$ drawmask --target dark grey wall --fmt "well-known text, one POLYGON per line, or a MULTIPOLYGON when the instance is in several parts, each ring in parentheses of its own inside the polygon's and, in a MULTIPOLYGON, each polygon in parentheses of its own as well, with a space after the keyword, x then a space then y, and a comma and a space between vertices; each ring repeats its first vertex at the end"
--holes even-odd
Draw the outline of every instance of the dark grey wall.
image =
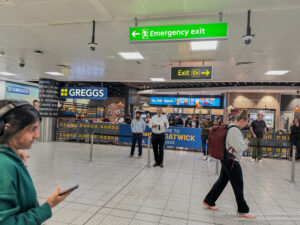
POLYGON ((300 109, 300 96, 294 95, 282 95, 281 98, 281 111, 292 111, 297 107, 297 103, 300 109))

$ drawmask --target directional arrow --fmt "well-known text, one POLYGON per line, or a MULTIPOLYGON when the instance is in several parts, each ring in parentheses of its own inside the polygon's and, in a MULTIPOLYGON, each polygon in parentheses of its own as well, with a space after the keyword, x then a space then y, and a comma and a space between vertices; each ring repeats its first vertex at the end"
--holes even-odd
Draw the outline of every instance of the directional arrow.
POLYGON ((132 34, 133 37, 136 37, 136 35, 140 35, 140 33, 138 33, 135 31, 133 31, 132 34))
POLYGON ((204 71, 206 72, 202 72, 200 73, 206 75, 204 76, 209 76, 210 72, 209 70, 204 71))

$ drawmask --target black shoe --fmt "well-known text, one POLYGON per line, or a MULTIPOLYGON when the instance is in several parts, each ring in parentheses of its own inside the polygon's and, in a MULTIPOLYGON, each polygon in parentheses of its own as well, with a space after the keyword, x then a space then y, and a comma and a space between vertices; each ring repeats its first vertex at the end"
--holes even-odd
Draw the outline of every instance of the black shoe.
POLYGON ((163 163, 162 163, 159 165, 162 169, 164 167, 163 163))
POLYGON ((153 167, 156 167, 160 165, 158 163, 154 163, 153 167))

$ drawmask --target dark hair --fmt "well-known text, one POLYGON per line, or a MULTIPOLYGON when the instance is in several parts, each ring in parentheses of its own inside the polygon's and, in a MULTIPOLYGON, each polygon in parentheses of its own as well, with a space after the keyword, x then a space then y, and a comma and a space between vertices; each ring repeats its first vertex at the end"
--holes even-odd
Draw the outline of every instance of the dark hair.
POLYGON ((38 104, 38 100, 36 99, 32 101, 34 102, 33 103, 37 102, 38 104))
POLYGON ((136 114, 140 114, 141 116, 141 112, 140 111, 136 111, 136 114))
MULTIPOLYGON (((6 124, 7 123, 11 125, 8 129, 4 131, 4 126, 1 126, 0 135, 0 143, 3 144, 8 144, 9 140, 15 135, 19 132, 21 131, 27 126, 36 122, 37 121, 41 121, 42 119, 40 114, 32 105, 28 103, 28 104, 20 106, 18 106, 8 112, 1 117, 0 120, 2 124, 6 124)), ((12 103, 12 101, 3 100, 5 101, 0 101, 0 108, 2 108, 6 106, 7 105, 12 103)))

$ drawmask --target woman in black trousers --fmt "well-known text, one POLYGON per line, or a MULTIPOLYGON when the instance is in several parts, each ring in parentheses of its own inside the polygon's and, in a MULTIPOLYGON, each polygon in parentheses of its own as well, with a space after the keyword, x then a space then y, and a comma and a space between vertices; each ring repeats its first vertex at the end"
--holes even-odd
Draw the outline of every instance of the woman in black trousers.
MULTIPOLYGON (((291 127, 291 137, 290 135, 291 139, 292 145, 295 145, 297 150, 296 157, 297 161, 300 157, 300 125, 298 117, 297 119, 296 117, 293 121, 293 125, 291 127)), ((291 158, 292 156, 292 150, 291 152, 291 158)))
POLYGON ((215 203, 227 185, 228 181, 231 183, 235 196, 237 204, 237 215, 241 217, 252 219, 256 218, 255 216, 249 213, 249 208, 244 198, 243 187, 243 180, 242 169, 240 165, 240 160, 242 156, 243 151, 247 150, 248 144, 248 140, 244 140, 244 138, 240 130, 247 124, 248 118, 247 111, 242 109, 237 115, 235 119, 234 124, 228 125, 233 127, 228 130, 226 138, 226 148, 224 160, 221 161, 222 166, 220 175, 218 179, 210 191, 204 199, 203 204, 210 209, 215 210, 219 209, 215 205, 215 203))

